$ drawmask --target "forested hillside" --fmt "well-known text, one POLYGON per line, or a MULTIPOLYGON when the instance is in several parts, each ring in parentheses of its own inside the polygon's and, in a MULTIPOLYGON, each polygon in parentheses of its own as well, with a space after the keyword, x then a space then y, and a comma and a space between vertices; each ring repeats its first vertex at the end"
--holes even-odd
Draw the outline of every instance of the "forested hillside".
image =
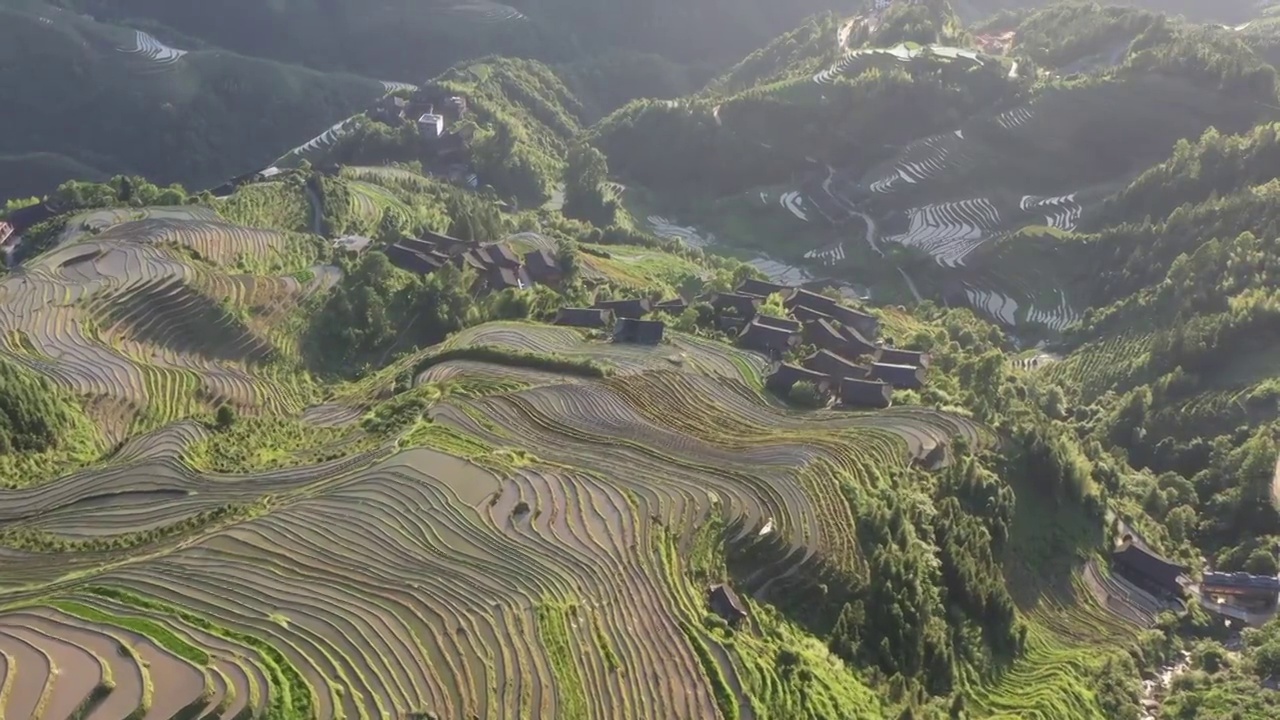
POLYGON ((1267 720, 1280 716, 1280 290, 1280 106, 1268 9, 1256 3, 946 1, 860 3, 488 1, 197 3, 175 0, 17 0, 0 12, 18 22, 0 80, 22 90, 0 156, 7 266, 0 274, 0 671, 0 716, 299 717, 1139 720, 1144 717, 1267 720), (42 71, 50 87, 77 86, 73 100, 38 90, 42 71))
POLYGON ((6 99, 6 110, 0 118, 0 157, 8 171, 0 182, 12 197, 48 191, 64 180, 122 173, 141 173, 163 182, 181 181, 199 187, 214 185, 231 176, 265 167, 286 149, 373 101, 385 90, 378 82, 350 75, 328 74, 196 45, 173 47, 141 30, 98 22, 38 0, 17 0, 0 7, 0 88, 6 99))

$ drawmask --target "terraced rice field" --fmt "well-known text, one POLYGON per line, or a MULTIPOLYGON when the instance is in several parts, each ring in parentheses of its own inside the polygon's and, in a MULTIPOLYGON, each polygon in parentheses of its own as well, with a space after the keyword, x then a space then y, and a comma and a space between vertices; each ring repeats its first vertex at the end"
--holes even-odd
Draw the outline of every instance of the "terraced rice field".
POLYGON ((1042 371, 1047 377, 1077 388, 1083 401, 1090 402, 1111 388, 1127 389, 1135 383, 1135 372, 1146 362, 1152 342, 1152 334, 1127 334, 1102 339, 1088 344, 1074 351, 1061 362, 1050 365, 1042 371))
POLYGON ((288 235, 227 224, 207 209, 156 210, 91 213, 71 221, 57 247, 0 280, 0 334, 9 339, 0 353, 49 378, 59 386, 90 401, 108 400, 126 409, 116 426, 102 428, 109 438, 119 439, 129 431, 128 417, 143 414, 154 424, 189 414, 204 404, 230 402, 248 412, 295 412, 302 408, 304 390, 276 378, 262 379, 255 370, 292 349, 274 329, 307 293, 322 290, 324 283, 303 285, 295 278, 224 274, 221 268, 252 258, 261 263, 274 257, 280 266, 306 259, 305 248, 288 235), (231 311, 237 307, 251 311, 243 317, 231 311))
POLYGON ((486 23, 498 23, 522 20, 527 20, 526 16, 514 7, 489 0, 469 0, 459 3, 443 8, 443 12, 475 22, 486 23))
POLYGON ((650 215, 647 220, 653 232, 660 237, 676 239, 691 247, 703 248, 714 242, 714 237, 702 237, 695 228, 677 225, 660 216, 650 215))
POLYGON ((387 93, 391 93, 404 90, 405 91, 416 91, 419 87, 411 83, 392 81, 380 81, 387 93))
POLYGON ((873 169, 864 180, 871 193, 883 195, 891 194, 928 181, 941 179, 948 174, 964 169, 969 163, 962 130, 958 130, 953 133, 940 134, 915 141, 903 148, 899 155, 880 168, 873 169))
MULTIPOLYGON (((484 346, 596 360, 627 375, 655 370, 681 370, 737 379, 748 384, 758 384, 767 368, 767 362, 761 355, 741 351, 724 344, 689 335, 668 332, 671 343, 654 346, 646 346, 600 340, 589 340, 578 329, 534 324, 497 322, 486 324, 465 330, 452 337, 443 345, 443 349, 484 346)), ((430 377, 438 376, 439 367, 427 371, 430 377)))
POLYGON ((165 66, 175 64, 188 52, 166 45, 147 33, 140 31, 136 31, 132 46, 118 48, 122 52, 137 56, 159 66, 165 66))
MULTIPOLYGON (((920 407, 865 414, 827 411, 799 414, 777 407, 756 390, 764 359, 711 341, 676 335, 670 345, 646 349, 588 340, 577 330, 500 322, 467 330, 445 346, 487 345, 594 358, 618 368, 615 378, 570 382, 549 373, 461 363, 433 366, 424 381, 510 371, 511 390, 447 395, 419 422, 381 448, 320 464, 241 476, 200 474, 185 461, 189 449, 210 436, 200 424, 180 423, 125 443, 108 466, 0 497, 0 528, 9 536, 53 538, 73 544, 58 555, 0 549, 11 582, 0 590, 0 661, 18 670, 3 709, 13 718, 93 708, 88 717, 398 717, 430 712, 439 717, 715 718, 719 706, 689 633, 703 609, 688 599, 699 592, 665 562, 661 543, 686 544, 708 518, 721 517, 743 536, 765 528, 795 547, 784 563, 757 572, 749 587, 779 589, 792 565, 818 553, 845 567, 859 561, 842 483, 871 483, 871 469, 903 466, 958 436, 979 447, 994 440, 988 430, 964 418, 920 407), (139 545, 108 542, 138 533, 156 537, 139 545)), ((309 407, 300 417, 316 425, 345 425, 359 417, 355 408, 332 404, 309 407)), ((715 644, 731 686, 742 687, 728 645, 715 644)))
POLYGON ((337 122, 326 130, 302 144, 287 152, 270 165, 280 167, 290 167, 302 160, 312 160, 321 155, 336 143, 338 139, 349 133, 355 124, 357 118, 353 117, 337 122))
POLYGON ((1075 194, 1050 198, 1031 196, 1024 196, 1020 202, 1020 210, 1029 213, 1043 213, 1045 220, 1044 224, 1057 229, 1069 231, 1075 229, 1083 210, 1082 206, 1076 201, 1075 194))
POLYGON ((932 256, 939 264, 950 267, 964 264, 964 258, 984 242, 992 230, 1001 224, 1000 212, 988 199, 979 198, 913 208, 907 213, 909 226, 905 232, 884 237, 883 240, 920 250, 932 256))

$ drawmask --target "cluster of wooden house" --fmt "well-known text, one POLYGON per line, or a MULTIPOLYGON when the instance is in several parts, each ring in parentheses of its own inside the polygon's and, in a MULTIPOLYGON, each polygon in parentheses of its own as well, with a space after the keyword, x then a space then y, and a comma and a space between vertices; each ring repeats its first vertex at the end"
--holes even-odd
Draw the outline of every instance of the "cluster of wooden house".
POLYGON ((1239 572, 1223 572, 1205 571, 1199 585, 1192 581, 1190 568, 1163 557, 1131 533, 1126 533, 1111 554, 1112 569, 1137 587, 1159 599, 1181 602, 1188 596, 1197 596, 1206 610, 1253 625, 1260 625, 1276 615, 1280 607, 1280 577, 1239 572))
POLYGON ((654 345, 661 344, 665 331, 665 323, 658 320, 645 320, 645 316, 656 310, 672 310, 671 302, 654 304, 648 298, 631 298, 596 302, 591 308, 568 307, 560 309, 554 321, 556 325, 604 330, 612 328, 614 342, 654 345))
POLYGON ((923 386, 931 357, 926 353, 895 349, 873 340, 880 333, 877 317, 842 304, 836 299, 801 288, 790 287, 750 278, 732 292, 715 293, 705 298, 717 312, 720 329, 737 335, 739 346, 766 354, 777 363, 767 380, 767 386, 776 393, 787 394, 797 382, 811 382, 824 397, 836 397, 846 406, 884 408, 890 406, 893 388, 917 389, 923 386), (788 317, 777 317, 759 313, 763 300, 776 293, 781 294, 788 317), (816 349, 798 365, 783 360, 803 343, 816 349))
MULTIPOLYGON (((525 289, 535 283, 555 285, 562 279, 562 272, 555 255, 544 249, 534 250, 521 255, 504 243, 483 243, 463 240, 437 233, 428 232, 421 238, 406 238, 387 247, 385 252, 393 265, 414 274, 428 275, 448 264, 475 270, 479 278, 477 290, 525 289)), ((334 240, 334 247, 352 254, 361 254, 372 245, 372 240, 359 236, 348 236, 334 240)))

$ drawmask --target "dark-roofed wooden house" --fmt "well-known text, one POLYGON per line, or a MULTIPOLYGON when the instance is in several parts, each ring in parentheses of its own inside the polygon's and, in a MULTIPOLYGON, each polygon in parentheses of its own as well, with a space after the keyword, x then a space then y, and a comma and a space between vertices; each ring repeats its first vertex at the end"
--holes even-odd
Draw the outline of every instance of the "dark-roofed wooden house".
POLYGON ((504 244, 492 244, 483 247, 480 251, 489 265, 498 267, 515 269, 521 267, 521 259, 511 248, 504 244))
POLYGON ((780 357, 800 343, 801 339, 800 334, 777 328, 753 320, 740 332, 738 341, 740 346, 763 353, 772 358, 780 357))
POLYGON ((480 247, 478 242, 463 240, 439 233, 428 231, 423 234, 423 239, 434 244, 440 252, 449 255, 459 254, 468 250, 480 247))
POLYGON ((529 252, 524 255, 524 263, 526 271, 533 281, 543 284, 557 284, 562 278, 562 271, 554 255, 548 251, 543 249, 529 252))
POLYGON ((1188 575, 1189 568, 1169 561, 1137 542, 1130 536, 1126 535, 1121 544, 1112 554, 1112 566, 1127 579, 1144 589, 1158 594, 1178 596, 1183 595, 1183 585, 1178 581, 1180 577, 1188 575))
POLYGON ((610 326, 613 316, 610 311, 598 308, 562 308, 558 312, 553 324, 563 326, 594 328, 605 328, 610 326))
POLYGON ((841 380, 846 378, 865 379, 870 375, 870 368, 858 364, 854 362, 828 350, 821 350, 806 358, 802 364, 805 368, 831 376, 834 380, 841 380))
POLYGON ((832 309, 839 305, 835 299, 801 288, 794 288, 784 293, 784 306, 789 310, 794 310, 797 306, 820 312, 832 316, 832 309))
POLYGON ((1241 572, 1228 573, 1216 572, 1206 572, 1201 583, 1201 593, 1214 602, 1228 602, 1251 610, 1266 611, 1276 608, 1280 593, 1280 579, 1272 575, 1257 575, 1241 572))
POLYGON ((823 320, 831 321, 835 320, 831 316, 823 312, 803 307, 798 305, 788 309, 791 315, 796 319, 806 324, 823 320))
POLYGON ((7 216, 8 223, 12 226, 15 233, 21 233, 38 223, 46 221, 54 217, 58 213, 55 209, 50 207, 46 202, 36 204, 10 211, 7 216))
POLYGON ((892 400, 892 387, 888 384, 880 381, 851 378, 845 378, 839 383, 840 400, 841 404, 850 407, 866 407, 878 409, 884 409, 890 407, 892 400))
POLYGON ((510 289, 524 289, 528 284, 520 269, 501 266, 489 267, 485 275, 485 282, 490 290, 495 291, 510 289))
POLYGON ((431 241, 415 238, 405 238, 395 243, 395 245, 411 251, 424 254, 440 252, 440 247, 431 241))
POLYGON ((800 322, 789 318, 776 317, 762 314, 756 314, 754 321, 778 329, 793 333, 798 333, 802 330, 802 326, 800 322))
POLYGON ((781 293, 789 289, 787 286, 763 280, 752 278, 748 278, 741 283, 734 291, 739 294, 749 295, 761 298, 766 298, 775 293, 781 293))
POLYGON ((687 302, 681 297, 677 297, 672 299, 662 301, 654 305, 653 310, 660 311, 678 315, 684 312, 689 306, 687 302))
POLYGON ((651 311, 651 301, 646 298, 629 299, 613 300, 596 302, 593 307, 610 310, 619 318, 640 319, 651 311))
POLYGON ((660 344, 663 339, 665 326, 662 321, 642 320, 624 317, 618 319, 614 333, 614 342, 619 342, 652 345, 660 344))
POLYGON ((880 357, 880 361, 885 363, 903 365, 910 365, 923 368, 928 368, 931 363, 931 357, 929 353, 923 352, 897 349, 885 347, 881 349, 880 357))
POLYGON ((738 293, 722 292, 720 293, 713 293, 709 299, 709 302, 718 314, 733 314, 748 321, 755 316, 760 301, 758 297, 738 293))
POLYGON ((397 267, 406 271, 421 275, 433 273, 449 261, 448 257, 433 251, 425 253, 411 250, 399 242, 388 247, 385 252, 391 263, 397 267))
POLYGON ((453 256, 455 262, 460 267, 464 269, 470 269, 482 275, 488 272, 493 266, 490 262, 487 256, 477 250, 471 250, 459 255, 453 256))
POLYGON ((736 626, 747 618, 748 614, 732 589, 723 584, 712 585, 708 590, 708 603, 712 611, 719 615, 731 626, 736 626))
POLYGON ((896 388, 909 389, 919 389, 925 384, 924 369, 908 365, 900 365, 876 362, 872 364, 870 378, 874 380, 880 380, 888 383, 896 388))
POLYGON ((716 319, 716 326, 718 330, 727 334, 735 335, 739 334, 746 325, 748 321, 736 316, 721 316, 716 319))
POLYGON ((854 329, 862 335, 869 338, 875 338, 879 331, 879 320, 871 315, 837 303, 831 309, 826 311, 830 315, 841 322, 847 328, 854 329))
POLYGON ((855 360, 863 356, 870 356, 875 360, 878 356, 878 349, 855 332, 851 332, 849 328, 840 328, 827 319, 804 325, 804 338, 806 342, 824 350, 828 350, 849 360, 855 360))
POLYGON ((779 365, 775 371, 767 376, 765 383, 767 388, 776 393, 784 395, 788 393, 795 384, 802 381, 812 382, 823 393, 830 392, 832 387, 832 378, 820 372, 789 363, 784 363, 779 365))

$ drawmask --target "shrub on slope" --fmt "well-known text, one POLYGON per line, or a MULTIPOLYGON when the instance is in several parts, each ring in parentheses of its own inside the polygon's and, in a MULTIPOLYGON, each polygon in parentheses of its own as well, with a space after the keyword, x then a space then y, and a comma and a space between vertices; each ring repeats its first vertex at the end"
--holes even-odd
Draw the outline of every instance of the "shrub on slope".
POLYGON ((0 454, 28 452, 42 452, 57 446, 62 439, 62 434, 72 427, 72 413, 62 399, 58 397, 46 381, 4 358, 0 358, 0 454))
POLYGON ((465 122, 473 126, 472 161, 477 173, 501 193, 537 206, 548 199, 563 170, 568 141, 581 130, 582 107, 551 69, 537 62, 504 58, 490 58, 452 68, 423 87, 422 94, 431 97, 461 95, 467 98, 470 115, 465 122))

